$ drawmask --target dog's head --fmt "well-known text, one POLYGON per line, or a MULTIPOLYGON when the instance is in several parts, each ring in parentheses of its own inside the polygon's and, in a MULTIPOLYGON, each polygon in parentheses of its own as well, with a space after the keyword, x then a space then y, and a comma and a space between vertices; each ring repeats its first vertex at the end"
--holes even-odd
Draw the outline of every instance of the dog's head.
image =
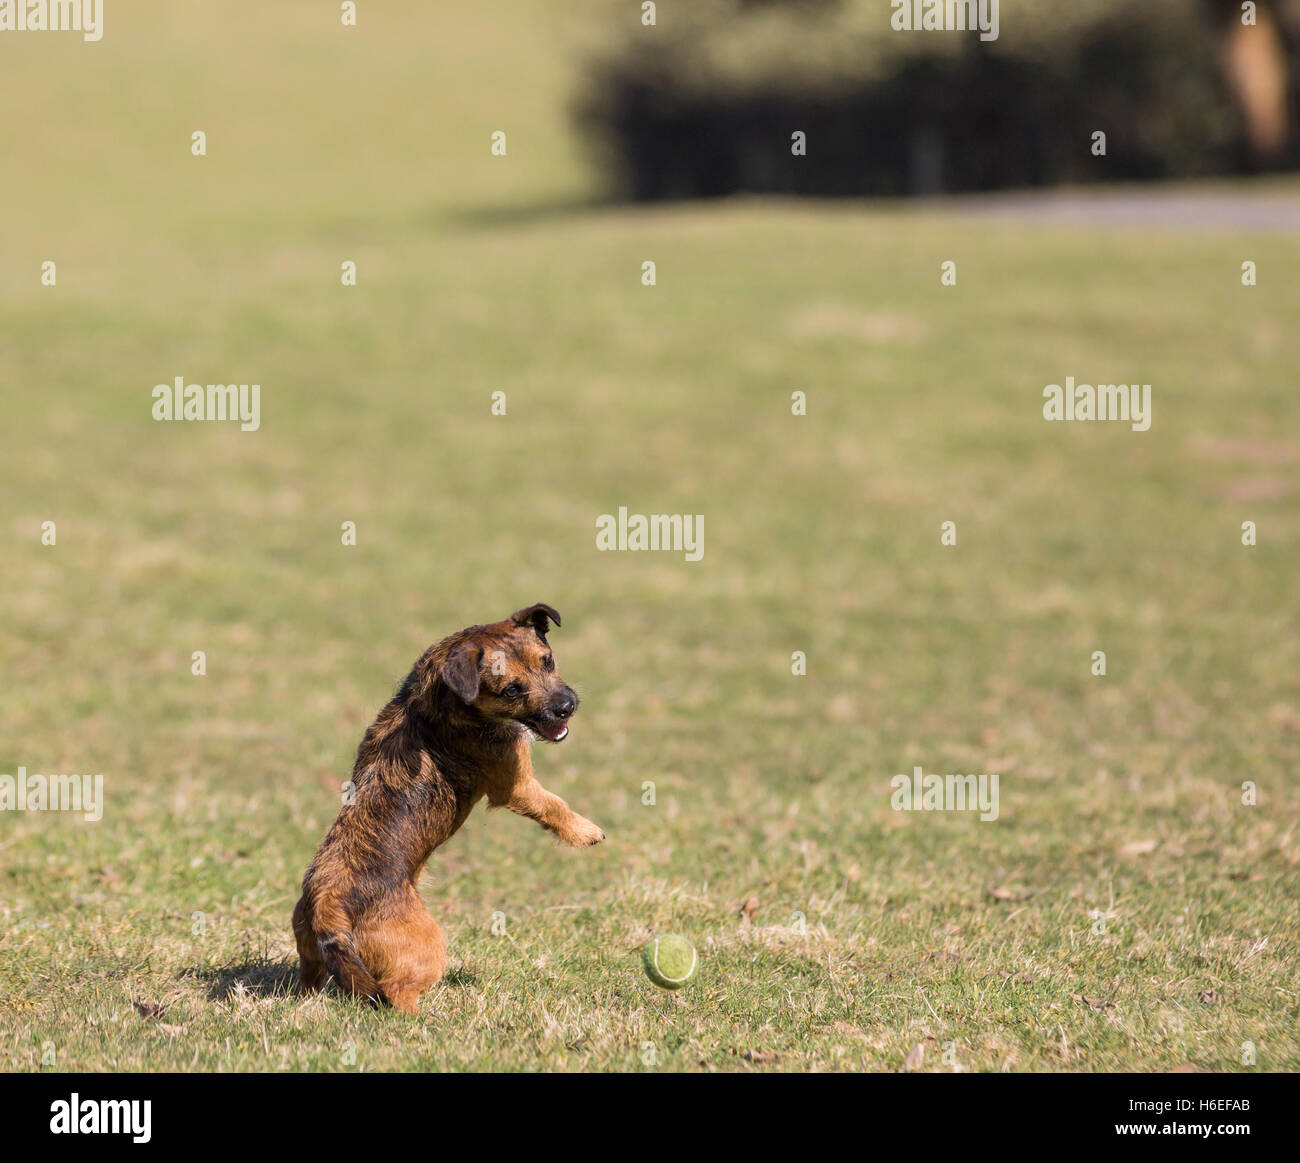
POLYGON ((579 704, 578 694, 561 679, 546 637, 551 622, 560 626, 560 616, 553 607, 540 603, 520 610, 504 621, 470 629, 458 634, 438 666, 438 678, 454 697, 495 724, 519 724, 550 742, 559 742, 568 735, 568 722, 579 704))

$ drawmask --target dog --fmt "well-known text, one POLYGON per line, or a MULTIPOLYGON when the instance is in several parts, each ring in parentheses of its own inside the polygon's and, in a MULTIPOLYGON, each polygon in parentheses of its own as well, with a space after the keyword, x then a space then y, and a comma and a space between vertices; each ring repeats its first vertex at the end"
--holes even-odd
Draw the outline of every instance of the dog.
POLYGON ((536 738, 559 744, 567 736, 579 695, 560 678, 546 637, 551 623, 560 626, 560 614, 540 602, 496 623, 469 627, 440 641, 425 652, 362 738, 352 776, 353 794, 339 812, 306 873, 292 922, 300 958, 300 981, 304 990, 318 990, 330 977, 346 991, 374 1005, 415 1012, 419 996, 442 978, 447 957, 443 933, 420 899, 416 886, 428 857, 461 827, 480 798, 536 821, 565 844, 582 848, 604 841, 604 831, 540 785, 533 773, 531 750, 536 738))

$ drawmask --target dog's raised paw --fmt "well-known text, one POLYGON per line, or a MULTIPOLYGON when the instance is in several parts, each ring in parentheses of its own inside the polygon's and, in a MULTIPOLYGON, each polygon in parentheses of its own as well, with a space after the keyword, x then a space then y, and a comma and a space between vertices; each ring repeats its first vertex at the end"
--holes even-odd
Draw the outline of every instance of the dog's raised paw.
POLYGON ((589 847, 606 840, 606 835, 599 826, 588 820, 580 818, 559 838, 573 847, 589 847))

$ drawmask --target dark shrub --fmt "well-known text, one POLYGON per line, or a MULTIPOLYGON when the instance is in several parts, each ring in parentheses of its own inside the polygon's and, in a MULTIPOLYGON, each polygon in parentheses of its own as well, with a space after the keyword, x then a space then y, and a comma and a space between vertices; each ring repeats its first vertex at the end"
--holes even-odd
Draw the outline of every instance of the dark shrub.
POLYGON ((693 0, 687 4, 662 4, 657 28, 636 23, 636 5, 620 6, 620 28, 605 51, 596 55, 576 106, 580 122, 606 153, 620 192, 637 199, 713 196, 742 191, 826 195, 933 193, 1107 179, 1192 176, 1234 171, 1242 162, 1242 125, 1216 59, 1221 29, 1204 0, 1001 0, 999 39, 983 42, 975 32, 894 32, 888 0, 693 0), (1107 157, 1092 155, 1093 132, 1106 132, 1107 157), (792 133, 806 133, 807 157, 792 155, 792 133))

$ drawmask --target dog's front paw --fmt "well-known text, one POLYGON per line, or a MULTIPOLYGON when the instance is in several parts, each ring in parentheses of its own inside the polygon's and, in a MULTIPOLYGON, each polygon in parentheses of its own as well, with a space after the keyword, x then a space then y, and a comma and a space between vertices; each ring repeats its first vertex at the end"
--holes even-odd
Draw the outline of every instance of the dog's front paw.
POLYGON ((592 846, 605 840, 605 834, 601 828, 593 822, 579 816, 574 818, 564 829, 558 831, 559 839, 570 846, 581 848, 592 846))

